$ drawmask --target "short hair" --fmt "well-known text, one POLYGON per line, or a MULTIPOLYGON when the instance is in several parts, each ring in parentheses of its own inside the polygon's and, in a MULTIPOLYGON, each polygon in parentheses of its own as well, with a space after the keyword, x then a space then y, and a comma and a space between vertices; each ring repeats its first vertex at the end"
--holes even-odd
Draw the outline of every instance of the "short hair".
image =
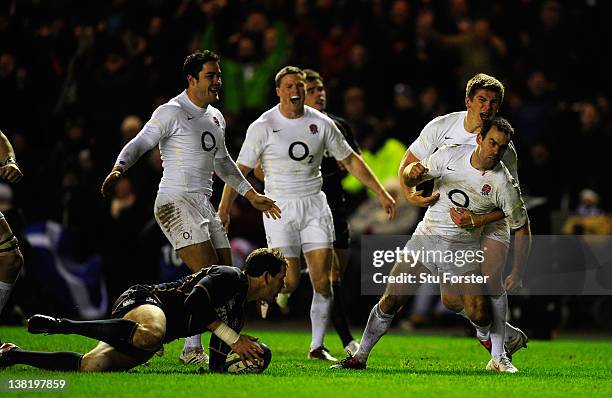
POLYGON ((283 77, 287 76, 285 75, 295 74, 299 75, 300 78, 304 79, 306 78, 305 74, 303 70, 297 67, 293 66, 287 66, 283 68, 276 74, 275 79, 275 81, 276 87, 280 87, 280 83, 283 77))
POLYGON ((208 62, 220 62, 220 56, 216 53, 212 51, 208 50, 198 51, 187 56, 184 61, 183 66, 182 72, 185 83, 187 85, 188 76, 191 76, 198 80, 199 77, 199 73, 202 69, 203 65, 208 62))
POLYGON ((473 77, 467 82, 466 89, 466 96, 472 100, 477 91, 481 89, 490 90, 498 94, 500 102, 500 104, 503 102, 505 89, 502 83, 494 77, 483 73, 479 73, 473 77))
POLYGON ((305 80, 308 82, 312 82, 318 80, 320 80, 324 85, 324 80, 318 72, 312 69, 304 69, 303 71, 305 75, 305 80))
POLYGON ((250 253, 245 261, 244 270, 247 275, 253 277, 258 277, 262 275, 267 271, 273 276, 276 276, 281 269, 283 265, 287 266, 288 264, 287 260, 281 252, 276 249, 268 248, 259 248, 250 253))
POLYGON ((496 117, 490 120, 486 120, 484 121, 480 131, 482 138, 485 138, 493 126, 499 131, 507 135, 509 139, 513 139, 512 138, 514 134, 514 129, 508 121, 504 118, 500 116, 496 116, 496 117))

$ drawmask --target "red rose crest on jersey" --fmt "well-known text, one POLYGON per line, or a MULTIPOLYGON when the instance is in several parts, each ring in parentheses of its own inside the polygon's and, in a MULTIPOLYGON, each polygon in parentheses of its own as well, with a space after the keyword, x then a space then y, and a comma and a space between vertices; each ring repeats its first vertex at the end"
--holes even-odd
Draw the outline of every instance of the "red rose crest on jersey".
POLYGON ((318 132, 318 128, 316 124, 311 124, 309 127, 311 133, 313 134, 317 134, 318 132))
POLYGON ((220 127, 220 123, 217 117, 213 116, 212 118, 214 123, 219 127, 220 127))
POLYGON ((482 186, 481 195, 485 196, 489 196, 489 192, 490 193, 492 189, 490 185, 489 184, 485 184, 482 186))

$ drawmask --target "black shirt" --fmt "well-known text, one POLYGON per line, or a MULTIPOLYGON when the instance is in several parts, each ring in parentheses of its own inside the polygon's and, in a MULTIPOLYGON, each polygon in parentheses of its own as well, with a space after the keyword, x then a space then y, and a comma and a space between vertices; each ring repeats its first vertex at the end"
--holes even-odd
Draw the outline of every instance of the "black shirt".
POLYGON ((217 318, 239 333, 244 325, 244 309, 248 288, 248 278, 239 268, 227 266, 213 266, 175 281, 152 286, 151 292, 161 301, 167 320, 165 342, 171 341, 177 338, 198 334, 207 331, 206 326, 217 318), (185 304, 189 296, 194 299, 191 306, 185 304), (192 310, 195 304, 196 311, 192 310))
MULTIPOLYGON (((322 191, 326 194, 329 206, 333 210, 344 206, 346 200, 344 191, 342 187, 341 182, 346 173, 340 169, 335 158, 325 152, 321 165, 321 171, 323 180, 322 191)), ((337 116, 331 114, 327 114, 334 122, 348 143, 355 152, 360 153, 359 146, 354 137, 351 128, 345 120, 337 116)))

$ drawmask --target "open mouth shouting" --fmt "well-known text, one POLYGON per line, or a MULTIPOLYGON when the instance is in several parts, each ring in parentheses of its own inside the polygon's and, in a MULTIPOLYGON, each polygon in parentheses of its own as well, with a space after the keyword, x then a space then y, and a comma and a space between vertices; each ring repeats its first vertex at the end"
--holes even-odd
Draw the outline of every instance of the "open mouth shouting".
POLYGON ((292 104, 297 105, 300 103, 301 99, 302 98, 298 95, 295 95, 290 97, 290 100, 292 104))

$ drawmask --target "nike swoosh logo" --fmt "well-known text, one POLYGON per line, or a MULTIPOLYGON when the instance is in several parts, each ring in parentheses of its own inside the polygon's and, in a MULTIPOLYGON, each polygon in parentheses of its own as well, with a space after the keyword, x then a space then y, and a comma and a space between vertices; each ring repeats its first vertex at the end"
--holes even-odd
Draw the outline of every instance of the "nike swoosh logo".
POLYGON ((191 117, 187 116, 187 120, 191 120, 195 117, 191 117))
POLYGON ((273 128, 272 132, 275 133, 279 132, 283 129, 274 130, 273 128))
POLYGON ((452 169, 447 166, 446 169, 450 171, 457 171, 454 169, 452 169))
POLYGON ((445 135, 444 139, 446 140, 447 139, 451 139, 454 137, 447 137, 445 135))

